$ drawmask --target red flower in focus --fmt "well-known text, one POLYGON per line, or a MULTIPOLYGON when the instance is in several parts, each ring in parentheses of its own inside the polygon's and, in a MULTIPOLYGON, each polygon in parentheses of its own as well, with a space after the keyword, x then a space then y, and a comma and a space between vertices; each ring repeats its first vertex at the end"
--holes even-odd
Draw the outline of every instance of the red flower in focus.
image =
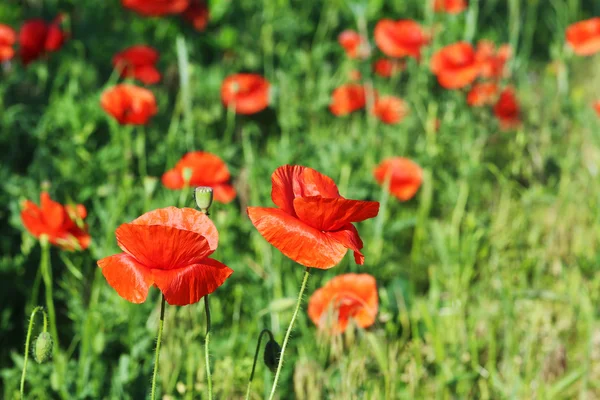
POLYGON ((380 185, 384 185, 389 178, 389 190, 392 195, 402 201, 410 200, 416 193, 421 186, 423 173, 421 167, 410 159, 399 157, 393 157, 385 160, 378 165, 374 171, 374 176, 376 180, 380 185))
POLYGON ((390 57, 399 57, 410 56, 419 59, 421 48, 429 42, 429 37, 418 23, 412 20, 401 20, 395 21, 388 19, 382 19, 376 25, 374 31, 375 42, 382 52, 390 57))
POLYGON ((160 72, 156 69, 155 65, 158 61, 159 55, 157 51, 149 46, 141 45, 137 45, 128 48, 116 54, 113 58, 113 64, 121 73, 121 77, 131 77, 136 79, 145 84, 154 84, 159 82, 161 78, 160 72))
POLYGON ((573 50, 575 54, 582 56, 588 56, 600 52, 600 17, 596 17, 575 23, 569 26, 566 31, 566 39, 568 43, 573 50))
POLYGON ((52 23, 48 23, 41 19, 34 19, 26 21, 22 26, 19 33, 20 56, 24 65, 26 65, 39 58, 47 52, 51 52, 58 51, 62 46, 67 36, 61 29, 59 25, 64 17, 58 16, 52 23))
POLYGON ((117 120, 121 125, 144 125, 148 122, 150 118, 156 114, 158 110, 155 98, 153 94, 150 90, 132 85, 126 84, 119 84, 105 91, 101 97, 101 105, 105 111, 117 120))
POLYGON ((202 297, 215 291, 233 272, 230 268, 218 261, 208 258, 218 247, 218 231, 210 219, 203 213, 190 208, 167 207, 146 213, 131 222, 120 225, 115 232, 118 246, 125 252, 101 259, 97 263, 110 286, 114 288, 121 297, 133 303, 143 303, 146 299, 150 286, 158 287, 169 304, 182 306, 198 302, 202 297))
POLYGON ((501 93, 497 102, 494 107, 494 113, 500 123, 501 129, 510 129, 520 125, 520 107, 514 92, 512 88, 505 88, 501 93))
POLYGON ((405 63, 396 60, 392 60, 384 58, 381 58, 373 63, 373 69, 375 73, 380 76, 385 78, 389 78, 405 69, 405 63))
POLYGON ((471 106, 476 107, 480 107, 486 105, 492 105, 496 99, 498 91, 498 87, 496 83, 490 82, 486 82, 484 83, 480 83, 473 85, 467 96, 467 103, 471 106))
POLYGON ((434 7, 434 12, 444 12, 450 14, 457 14, 463 12, 467 8, 467 4, 466 0, 435 0, 434 7))
POLYGON ((9 60, 13 58, 15 52, 13 46, 16 41, 16 34, 14 30, 9 26, 0 23, 0 63, 9 60))
POLYGON ((376 100, 372 113, 383 122, 387 124, 396 124, 402 121, 402 120, 408 113, 408 107, 405 101, 397 97, 391 96, 382 96, 376 100))
POLYGON ((481 64, 480 67, 480 74, 483 78, 500 79, 506 75, 505 66, 506 62, 511 58, 512 54, 511 47, 507 44, 500 46, 497 51, 493 42, 485 40, 478 41, 477 50, 477 57, 481 64))
POLYGON ((89 246, 91 239, 87 231, 87 226, 82 222, 87 215, 87 211, 83 205, 71 206, 64 206, 59 203, 52 200, 47 192, 42 192, 40 198, 40 207, 28 200, 24 201, 24 206, 21 212, 21 218, 24 226, 33 236, 39 239, 42 235, 46 235, 50 243, 59 247, 65 250, 84 250, 89 246))
POLYGON ((269 93, 270 85, 268 81, 258 74, 244 73, 229 75, 223 82, 221 88, 221 96, 223 104, 227 107, 234 106, 236 113, 246 115, 258 113, 268 107, 269 103, 269 93))
POLYGON ((342 197, 332 179, 308 167, 287 165, 278 168, 272 175, 272 187, 271 198, 278 208, 248 207, 247 212, 253 224, 264 238, 286 256, 304 266, 325 269, 331 268, 341 261, 348 249, 353 250, 356 263, 362 265, 365 257, 359 252, 364 247, 357 230, 352 223, 375 217, 379 210, 379 202, 351 200, 342 197))
POLYGON ((459 42, 440 49, 433 55, 430 66, 432 71, 437 77, 439 84, 446 89, 456 89, 464 87, 470 84, 476 79, 480 72, 481 63, 477 59, 476 54, 471 44, 464 42, 459 42))
POLYGON ((190 0, 121 0, 123 6, 145 16, 161 16, 171 14, 178 14, 184 11, 188 7, 190 0))
POLYGON ((345 30, 338 36, 338 40, 339 44, 343 47, 346 53, 349 58, 363 58, 368 57, 368 46, 366 42, 362 36, 355 31, 351 30, 345 30))
POLYGON ((376 281, 373 276, 366 274, 356 274, 350 273, 337 276, 315 291, 309 300, 308 313, 311 320, 321 329, 331 334, 339 334, 345 331, 351 318, 362 328, 366 328, 374 324, 379 304, 376 281))
POLYGON ((332 94, 332 99, 329 108, 334 115, 339 116, 347 115, 364 107, 366 103, 366 90, 362 85, 356 84, 346 84, 335 89, 332 94))
POLYGON ((187 153, 172 169, 163 174, 162 179, 163 185, 170 189, 180 189, 184 188, 186 183, 184 178, 187 169, 191 175, 190 179, 187 183, 190 186, 207 186, 213 188, 213 192, 214 200, 224 203, 229 203, 235 198, 236 194, 235 189, 229 184, 230 178, 230 173, 225 163, 217 156, 208 152, 197 151, 187 153))
POLYGON ((185 20, 192 24, 195 30, 201 32, 205 30, 208 24, 209 20, 209 12, 208 7, 204 0, 191 0, 190 4, 185 10, 182 15, 185 20))
POLYGON ((596 101, 593 105, 593 106, 595 110, 599 117, 600 115, 600 100, 596 101))

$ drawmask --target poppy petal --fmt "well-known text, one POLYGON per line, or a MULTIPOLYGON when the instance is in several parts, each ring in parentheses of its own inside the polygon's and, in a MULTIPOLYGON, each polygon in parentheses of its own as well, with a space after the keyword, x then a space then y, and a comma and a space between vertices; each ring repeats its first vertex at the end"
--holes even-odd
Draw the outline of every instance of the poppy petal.
POLYGON ((142 66, 134 68, 134 74, 135 78, 139 80, 143 83, 148 85, 155 84, 159 82, 161 78, 161 74, 154 66, 150 65, 146 65, 142 66))
POLYGON ((230 202, 234 199, 236 195, 236 191, 234 187, 230 185, 226 184, 219 184, 221 185, 214 186, 213 189, 214 200, 222 203, 226 204, 230 202))
POLYGON ((41 192, 41 204, 42 216, 46 224, 50 229, 54 230, 58 230, 62 225, 64 221, 65 215, 65 211, 63 206, 59 203, 52 200, 47 192, 41 192))
POLYGON ((355 227, 351 224, 347 224, 339 230, 335 232, 327 232, 326 234, 346 247, 354 252, 354 256, 355 262, 359 265, 363 265, 365 257, 360 251, 363 247, 363 243, 355 227))
POLYGON ((24 226, 33 236, 38 237, 44 232, 44 227, 42 219, 42 212, 40 208, 34 203, 28 200, 26 200, 23 205, 23 208, 21 212, 21 218, 24 226))
POLYGON ((127 254, 122 253, 101 259, 97 263, 110 286, 114 288, 121 297, 133 303, 142 303, 146 300, 149 288, 153 284, 152 273, 149 269, 140 264, 137 260, 127 254))
POLYGON ((175 168, 173 168, 164 173, 161 180, 164 186, 168 188, 173 190, 182 189, 185 183, 181 172, 175 168))
POLYGON ((156 285, 163 293, 167 302, 171 305, 178 305, 182 306, 198 302, 202 297, 215 291, 234 272, 228 266, 212 259, 206 258, 200 263, 177 269, 167 270, 153 270, 153 273, 156 285))
POLYGON ((252 222, 262 236, 272 245, 278 249, 286 256, 304 266, 325 269, 331 268, 341 261, 347 251, 346 247, 336 239, 306 224, 282 210, 276 208, 248 207, 247 212, 252 222))
POLYGON ((379 202, 369 201, 351 200, 340 197, 336 198, 324 198, 315 196, 309 197, 298 197, 294 199, 293 205, 298 218, 307 224, 321 231, 336 231, 348 223, 364 221, 364 220, 375 217, 379 211, 379 202))

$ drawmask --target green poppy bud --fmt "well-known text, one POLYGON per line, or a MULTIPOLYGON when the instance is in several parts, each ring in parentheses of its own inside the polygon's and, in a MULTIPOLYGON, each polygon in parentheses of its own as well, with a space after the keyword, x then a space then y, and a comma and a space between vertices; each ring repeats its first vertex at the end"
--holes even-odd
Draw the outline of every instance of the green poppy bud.
POLYGON ((47 332, 42 332, 38 337, 35 342, 34 351, 34 358, 38 363, 42 363, 47 361, 51 358, 52 354, 53 343, 51 335, 47 332))
POLYGON ((267 343, 265 347, 264 354, 264 363, 273 373, 276 372, 279 362, 281 354, 281 348, 277 342, 271 339, 267 343))
POLYGON ((196 187, 194 194, 195 200, 197 205, 202 212, 207 213, 212 203, 213 199, 213 190, 211 187, 207 187, 196 187))

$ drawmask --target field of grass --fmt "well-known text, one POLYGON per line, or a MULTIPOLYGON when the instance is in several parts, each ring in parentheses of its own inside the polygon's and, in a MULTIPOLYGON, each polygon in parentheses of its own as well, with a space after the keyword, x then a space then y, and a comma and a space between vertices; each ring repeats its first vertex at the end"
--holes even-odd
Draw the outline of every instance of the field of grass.
MULTIPOLYGON (((423 0, 315 1, 275 0, 209 1, 210 22, 200 33, 176 16, 146 18, 126 9, 116 0, 1 1, 0 22, 17 29, 27 18, 41 17, 49 21, 62 11, 71 35, 61 49, 24 67, 16 58, 0 68, 0 369, 2 398, 18 399, 29 316, 36 305, 45 305, 46 286, 40 280, 41 245, 24 227, 19 215, 25 199, 38 203, 42 189, 61 203, 84 203, 92 243, 86 251, 68 252, 53 246, 50 255, 58 337, 53 359, 43 364, 29 360, 25 390, 28 399, 148 399, 159 318, 160 291, 153 287, 145 304, 129 304, 110 287, 95 261, 118 252, 114 229, 148 211, 169 206, 195 207, 192 190, 168 190, 160 179, 188 151, 203 150, 220 156, 228 166, 238 195, 231 204, 213 203, 211 217, 221 236, 215 257, 236 271, 211 297, 212 329, 210 351, 214 399, 244 399, 259 332, 269 327, 280 345, 293 313, 304 270, 268 243, 247 219, 246 206, 271 207, 271 173, 284 164, 309 166, 333 178, 344 198, 380 201, 379 216, 356 225, 364 244, 365 265, 357 265, 350 253, 333 269, 311 271, 303 304, 290 339, 277 392, 280 399, 599 399, 600 391, 600 121, 591 104, 600 98, 600 55, 578 58, 565 43, 565 29, 572 23, 600 15, 600 3, 594 0, 471 0, 467 10, 457 15, 437 13, 423 0), (460 39, 476 44, 481 38, 512 45, 513 52, 503 84, 513 86, 521 107, 521 126, 503 131, 490 108, 468 107, 464 90, 445 90, 428 68, 433 52, 460 39), (149 44, 160 52, 161 83, 147 87, 157 96, 158 114, 145 126, 121 126, 100 107, 101 93, 121 80, 110 62, 114 54, 133 44, 149 44), (375 324, 366 329, 353 327, 334 337, 319 331, 305 312, 309 296, 334 276, 350 272, 370 273, 378 280, 379 308, 375 324), (380 19, 413 19, 435 32, 420 61, 407 59, 405 72, 385 79, 371 73, 371 60, 349 59, 336 39, 342 30, 353 29, 367 35, 376 54, 372 28, 380 19), (397 125, 386 125, 364 110, 337 117, 328 110, 333 89, 349 81, 349 73, 355 69, 382 94, 392 94, 406 100, 410 113, 397 125), (256 72, 272 83, 270 106, 259 114, 246 116, 230 113, 220 100, 222 79, 237 72, 256 72), (372 171, 385 157, 408 157, 423 167, 423 183, 415 197, 402 203, 377 184, 372 171)), ((189 306, 167 306, 158 374, 159 399, 207 399, 204 339, 206 325, 203 301, 189 306)), ((251 399, 268 398, 275 375, 259 362, 252 386, 251 399)), ((33 336, 40 332, 42 318, 37 316, 33 336)))

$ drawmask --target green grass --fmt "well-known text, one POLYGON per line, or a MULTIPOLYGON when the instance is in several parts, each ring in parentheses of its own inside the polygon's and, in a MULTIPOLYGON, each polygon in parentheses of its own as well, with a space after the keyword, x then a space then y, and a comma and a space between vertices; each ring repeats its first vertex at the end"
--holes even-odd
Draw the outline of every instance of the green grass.
MULTIPOLYGON (((92 398, 139 399, 149 395, 160 295, 155 288, 142 306, 125 302, 106 282, 94 261, 117 252, 114 228, 152 209, 174 205, 193 206, 192 194, 169 191, 156 180, 188 150, 206 150, 221 156, 229 166, 239 194, 235 202, 210 209, 221 236, 216 256, 236 272, 211 298, 212 316, 211 354, 214 393, 217 399, 243 398, 259 331, 269 327, 281 343, 293 310, 304 270, 271 247, 256 231, 244 213, 247 205, 272 206, 270 176, 275 168, 288 163, 310 166, 334 178, 345 197, 383 201, 379 217, 357 225, 365 246, 366 265, 356 266, 350 254, 335 268, 310 274, 307 296, 336 274, 364 271, 377 277, 381 307, 375 325, 365 331, 351 329, 341 337, 323 337, 302 310, 291 338, 279 390, 281 399, 471 399, 591 399, 600 397, 600 271, 600 122, 589 104, 600 95, 599 58, 571 58, 564 44, 564 28, 572 22, 600 14, 600 6, 593 1, 471 1, 470 11, 454 18, 425 12, 421 1, 369 1, 365 19, 370 34, 378 18, 411 18, 443 27, 419 64, 409 60, 407 72, 392 81, 370 76, 370 65, 348 61, 336 41, 338 32, 358 25, 349 5, 344 2, 255 1, 211 2, 212 21, 206 33, 194 32, 175 17, 146 19, 124 11, 117 1, 46 1, 0 4, 0 21, 17 27, 26 18, 43 15, 49 19, 60 10, 70 12, 74 36, 60 52, 25 69, 17 62, 0 79, 0 144, 4 152, 0 166, 0 331, 0 358, 3 398, 17 399, 28 316, 35 305, 30 299, 41 253, 33 238, 24 232, 18 213, 22 199, 38 200, 41 185, 49 184, 54 199, 85 203, 93 246, 83 253, 52 252, 55 297, 63 355, 48 364, 29 363, 26 387, 27 398, 92 398), (465 105, 464 94, 440 89, 426 66, 432 50, 466 37, 512 43, 516 50, 511 79, 523 107, 523 126, 515 131, 501 132, 489 110, 474 110, 465 105), (118 80, 111 70, 110 57, 129 44, 148 43, 161 51, 162 83, 153 89, 161 111, 146 128, 124 128, 109 120, 99 106, 100 92, 118 80), (362 111, 340 119, 327 112, 330 94, 357 67, 382 93, 396 94, 409 102, 411 113, 399 126, 385 126, 362 111), (223 77, 242 70, 262 73, 275 87, 270 109, 255 117, 228 117, 218 94, 223 77), (424 183, 415 199, 402 204, 382 191, 372 178, 373 167, 384 158, 395 155, 411 157, 425 169, 424 183), (149 176, 141 177, 138 166, 146 157, 149 176), (434 117, 442 120, 439 132, 432 130, 434 117), (189 80, 177 75, 188 70, 189 80)), ((159 374, 161 395, 195 400, 206 395, 203 340, 205 328, 203 304, 167 308, 159 374)), ((261 364, 253 380, 252 399, 267 397, 274 375, 261 364)))

